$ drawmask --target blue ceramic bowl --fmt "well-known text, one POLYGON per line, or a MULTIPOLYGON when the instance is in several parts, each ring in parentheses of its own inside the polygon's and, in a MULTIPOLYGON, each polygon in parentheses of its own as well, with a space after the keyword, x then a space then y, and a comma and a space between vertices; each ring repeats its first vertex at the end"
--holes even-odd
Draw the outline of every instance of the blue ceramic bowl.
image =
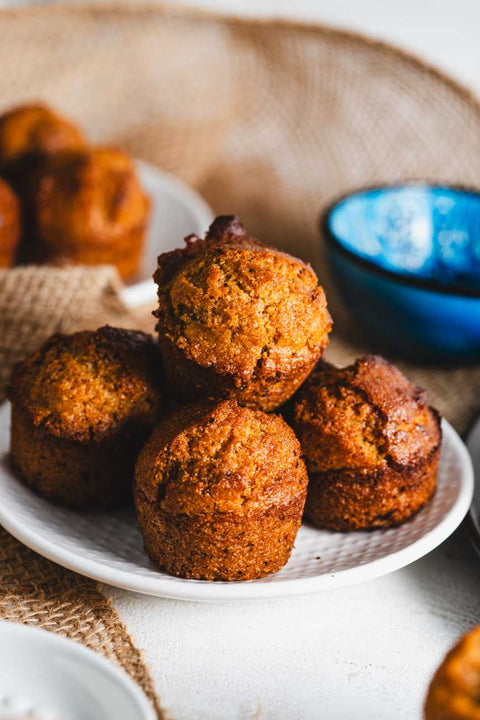
POLYGON ((330 260, 340 289, 353 315, 376 341, 397 353, 440 362, 456 360, 480 360, 480 194, 474 191, 422 184, 406 184, 365 190, 342 198, 326 211, 322 220, 330 260))

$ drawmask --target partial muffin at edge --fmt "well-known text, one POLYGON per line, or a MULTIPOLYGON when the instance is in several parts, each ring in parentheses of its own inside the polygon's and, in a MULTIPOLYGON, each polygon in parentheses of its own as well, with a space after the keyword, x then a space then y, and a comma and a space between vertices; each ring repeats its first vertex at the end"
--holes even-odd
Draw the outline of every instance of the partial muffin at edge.
POLYGON ((150 201, 141 186, 132 160, 127 154, 117 149, 103 147, 68 153, 61 153, 52 158, 38 176, 33 189, 31 203, 33 238, 38 262, 67 262, 86 265, 111 264, 116 266, 122 278, 128 278, 137 270, 144 244, 150 208, 150 201))
POLYGON ((22 195, 28 183, 31 175, 47 157, 59 152, 77 150, 85 146, 85 141, 81 131, 70 121, 63 117, 43 103, 32 103, 15 107, 7 111, 0 116, 0 170, 22 195))
POLYGON ((424 713, 425 720, 480 720, 480 625, 469 632, 451 649, 442 662, 430 684, 425 704, 424 713))
POLYGON ((162 420, 143 448, 136 465, 134 495, 146 552, 155 564, 170 574, 186 578, 232 581, 259 578, 279 570, 289 558, 301 520, 307 488, 307 475, 298 441, 293 431, 280 416, 239 406, 234 399, 212 403, 200 403, 180 408, 162 420))
POLYGON ((96 331, 84 331, 69 335, 55 334, 35 353, 14 369, 8 393, 12 406, 10 458, 13 466, 24 483, 43 496, 67 506, 97 509, 122 505, 130 500, 135 461, 142 445, 163 411, 158 370, 158 350, 151 336, 142 333, 105 326, 96 331))
POLYGON ((268 411, 277 408, 288 399, 306 378, 326 347, 331 324, 324 293, 310 265, 261 243, 247 234, 242 224, 233 215, 216 218, 204 240, 192 235, 186 239, 186 247, 160 256, 154 278, 158 286, 159 305, 156 311, 158 338, 170 387, 180 400, 234 397, 242 404, 268 411))
POLYGON ((369 355, 358 360, 351 366, 340 369, 321 361, 294 399, 293 426, 301 443, 309 474, 309 487, 305 514, 319 527, 335 530, 351 530, 394 526, 404 522, 429 500, 435 490, 441 442, 441 428, 438 413, 427 405, 425 392, 409 382, 397 368, 379 356, 369 355))
POLYGON ((11 267, 15 262, 18 246, 19 246, 21 222, 20 217, 20 205, 17 196, 6 182, 0 179, 0 268, 11 267))

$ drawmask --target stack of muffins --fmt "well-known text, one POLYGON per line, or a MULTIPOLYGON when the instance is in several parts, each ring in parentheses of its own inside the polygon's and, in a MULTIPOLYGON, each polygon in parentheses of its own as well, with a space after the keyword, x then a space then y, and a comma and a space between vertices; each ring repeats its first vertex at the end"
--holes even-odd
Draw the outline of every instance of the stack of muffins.
POLYGON ((311 266, 250 237, 236 217, 218 217, 204 238, 186 237, 185 247, 160 256, 154 278, 158 286, 157 343, 145 334, 110 328, 64 336, 56 335, 15 370, 8 393, 12 403, 11 460, 21 480, 48 499, 78 508, 112 508, 129 500, 132 490, 147 554, 160 569, 179 577, 226 581, 255 579, 279 570, 289 559, 304 512, 317 528, 341 531, 387 527, 406 521, 428 501, 435 488, 441 441, 440 418, 427 404, 424 392, 413 386, 394 366, 377 356, 368 356, 341 370, 322 361, 331 326, 325 295, 311 266))
POLYGON ((44 105, 34 104, 17 107, 0 116, 0 268, 28 262, 44 263, 114 264, 124 279, 136 272, 143 246, 149 213, 149 200, 141 188, 131 159, 123 152, 113 148, 89 147, 79 129, 44 105))

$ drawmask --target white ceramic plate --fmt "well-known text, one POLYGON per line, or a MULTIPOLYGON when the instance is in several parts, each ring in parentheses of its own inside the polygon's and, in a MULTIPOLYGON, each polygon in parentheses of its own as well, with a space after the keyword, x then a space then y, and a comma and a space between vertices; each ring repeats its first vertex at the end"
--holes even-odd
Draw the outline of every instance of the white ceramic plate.
POLYGON ((155 720, 156 716, 146 697, 126 673, 99 655, 79 644, 43 630, 6 622, 0 622, 0 720, 23 720, 27 717, 33 720, 155 720))
POLYGON ((191 188, 173 176, 143 161, 135 161, 140 183, 151 200, 151 213, 141 265, 136 275, 130 278, 123 293, 123 300, 131 307, 156 301, 156 288, 151 276, 157 266, 157 256, 162 253, 182 246, 183 237, 193 233, 203 237, 214 217, 213 212, 203 199, 191 188))
POLYGON ((0 523, 12 534, 30 548, 61 565, 108 584, 151 595, 197 601, 228 601, 304 594, 381 576, 409 564, 434 549, 456 529, 468 511, 473 494, 473 473, 470 457, 463 443, 450 425, 443 420, 444 437, 437 489, 431 502, 412 520, 397 528, 370 532, 336 533, 324 531, 305 525, 299 530, 294 551, 287 565, 278 573, 261 580, 229 583, 188 580, 172 577, 157 570, 143 552, 142 541, 133 509, 108 513, 80 513, 57 507, 38 497, 18 482, 8 467, 10 405, 5 404, 0 410, 0 523))

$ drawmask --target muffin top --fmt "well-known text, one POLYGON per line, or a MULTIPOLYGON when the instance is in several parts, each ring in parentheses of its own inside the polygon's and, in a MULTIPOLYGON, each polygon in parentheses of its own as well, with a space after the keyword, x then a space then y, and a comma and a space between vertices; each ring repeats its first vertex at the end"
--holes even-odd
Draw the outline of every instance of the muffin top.
MULTIPOLYGON (((3 246, 4 233, 5 229, 10 228, 15 225, 19 225, 19 218, 20 208, 18 199, 15 193, 5 181, 0 178, 0 240, 3 246)), ((8 236, 11 242, 16 238, 10 234, 8 236)))
POLYGON ((0 165, 5 166, 17 161, 25 156, 47 156, 61 151, 78 149, 84 146, 84 139, 78 128, 43 104, 29 104, 14 108, 0 116, 0 165))
POLYGON ((153 504, 158 502, 160 510, 172 514, 201 515, 211 513, 233 513, 242 515, 260 511, 272 506, 286 505, 306 488, 307 477, 299 443, 293 431, 280 416, 239 406, 234 399, 216 403, 197 404, 183 407, 164 419, 154 431, 141 452, 136 469, 136 490, 141 493, 153 504))
POLYGON ((477 625, 462 637, 458 643, 449 651, 436 673, 430 685, 424 708, 424 713, 425 720, 478 720, 480 716, 479 694, 480 680, 480 626, 477 625))
POLYGON ((256 374, 266 377, 278 378, 303 365, 314 356, 319 357, 327 343, 331 322, 326 306, 326 298, 314 272, 308 264, 279 251, 265 246, 247 234, 242 224, 233 216, 216 218, 203 241, 194 235, 186 238, 186 247, 160 256, 154 278, 158 285, 159 307, 154 314, 158 318, 157 331, 179 348, 187 358, 204 367, 213 367, 219 373, 239 376, 242 382, 248 381, 256 374))
POLYGON ((113 436, 123 429, 134 432, 155 421, 160 407, 159 384, 155 372, 159 365, 156 345, 151 337, 144 333, 105 326, 95 331, 82 331, 70 335, 56 334, 51 336, 38 351, 16 367, 13 373, 8 394, 11 401, 25 409, 35 426, 42 427, 55 436, 80 442, 98 441, 113 436))
POLYGON ((38 179, 33 201, 36 223, 42 228, 44 240, 49 228, 60 231, 62 245, 80 241, 86 243, 107 241, 132 229, 143 227, 147 219, 150 202, 140 186, 133 164, 129 156, 120 150, 109 148, 95 148, 76 152, 58 154, 52 157, 38 179))
POLYGON ((346 368, 338 368, 321 361, 299 391, 294 401, 294 426, 300 439, 309 471, 319 471, 353 469, 365 469, 384 466, 407 466, 437 450, 440 444, 441 434, 438 414, 426 404, 426 394, 407 380, 399 370, 380 356, 367 355, 346 368))

